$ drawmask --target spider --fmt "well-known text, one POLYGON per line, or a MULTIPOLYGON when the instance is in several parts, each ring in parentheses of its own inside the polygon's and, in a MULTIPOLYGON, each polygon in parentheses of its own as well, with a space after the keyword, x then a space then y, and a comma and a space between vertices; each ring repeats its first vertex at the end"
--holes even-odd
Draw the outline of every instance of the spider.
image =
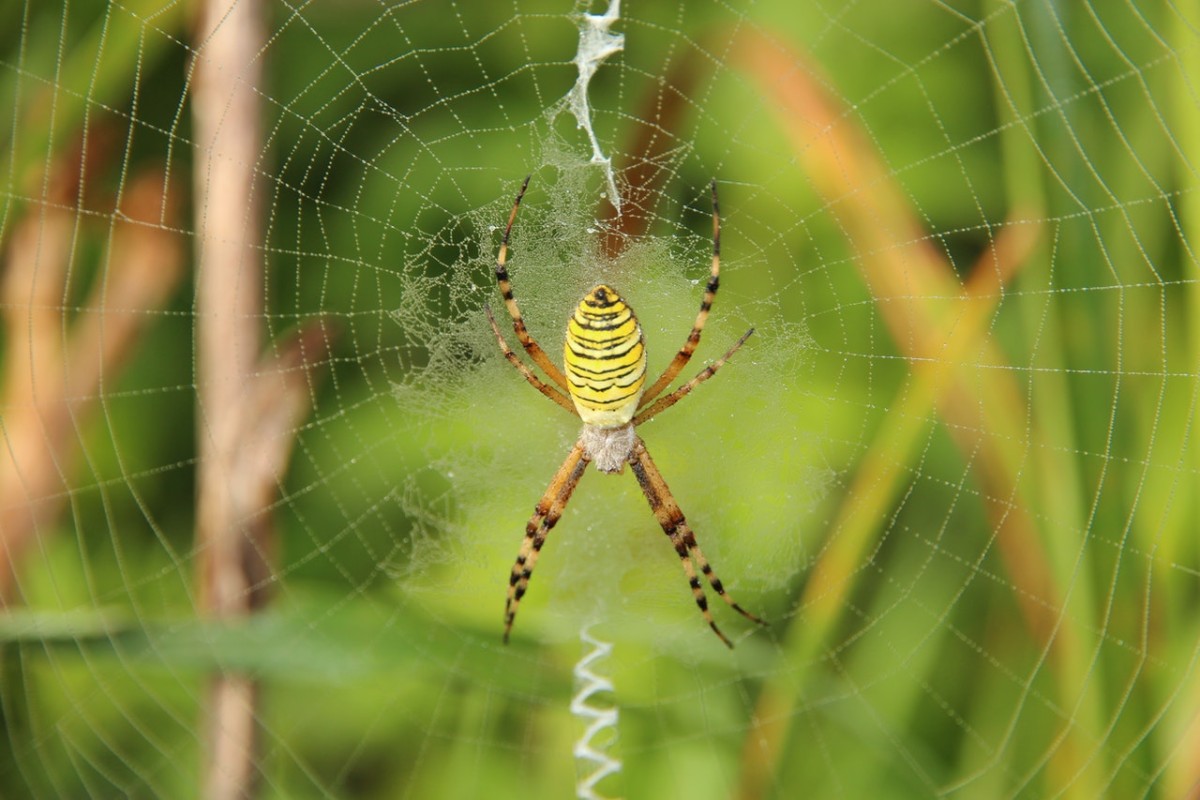
POLYGON ((700 309, 688 338, 664 372, 644 391, 647 365, 642 331, 633 310, 617 292, 605 284, 596 285, 583 297, 568 322, 564 352, 564 371, 559 370, 528 332, 515 299, 506 266, 510 233, 530 180, 527 176, 514 202, 496 259, 495 275, 517 337, 530 358, 557 386, 542 381, 521 361, 506 342, 489 307, 484 309, 503 355, 535 389, 583 421, 580 436, 539 501, 525 529, 525 537, 510 575, 505 611, 504 643, 508 642, 517 610, 549 531, 555 526, 590 462, 604 473, 621 473, 628 463, 656 518, 677 553, 699 610, 714 633, 731 649, 734 644, 716 625, 696 571, 697 566, 716 593, 733 609, 759 625, 767 625, 732 599, 699 547, 694 534, 635 428, 670 407, 719 370, 753 333, 752 327, 722 356, 673 392, 659 397, 689 361, 698 343, 719 285, 720 225, 716 183, 711 184, 713 215, 713 250, 711 270, 700 309))

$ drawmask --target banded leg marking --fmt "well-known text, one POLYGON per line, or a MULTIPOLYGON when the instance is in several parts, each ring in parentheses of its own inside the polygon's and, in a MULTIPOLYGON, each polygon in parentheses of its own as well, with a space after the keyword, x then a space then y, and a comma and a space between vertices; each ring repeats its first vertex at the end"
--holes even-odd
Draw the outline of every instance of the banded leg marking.
POLYGON ((590 462, 585 456, 582 442, 577 442, 555 475, 546 491, 536 506, 534 514, 527 523, 525 537, 511 572, 505 607, 505 623, 503 641, 507 644, 520 601, 527 590, 531 576, 541 549, 549 532, 559 520, 572 494, 590 462))
POLYGON ((563 390, 567 390, 567 383, 563 374, 550 360, 546 353, 529 334, 518 306, 515 300, 506 266, 510 234, 522 199, 528 186, 531 176, 527 176, 514 202, 501 243, 495 266, 496 279, 507 310, 513 321, 514 330, 518 339, 534 363, 556 384, 563 390))
POLYGON ((672 361, 656 381, 645 393, 641 401, 641 407, 645 407, 667 387, 679 374, 689 361, 698 344, 719 287, 720 247, 720 220, 716 181, 711 182, 711 190, 713 213, 713 250, 710 274, 700 308, 689 336, 672 361))
POLYGON ((543 382, 523 363, 519 359, 504 339, 495 320, 494 316, 489 306, 485 306, 485 312, 497 341, 505 357, 521 374, 529 383, 541 393, 558 404, 572 414, 578 416, 578 413, 573 403, 564 395, 552 386, 543 382))
POLYGON ((644 407, 635 417, 632 422, 634 426, 640 425, 675 404, 699 385, 715 374, 742 346, 755 331, 751 328, 721 357, 705 368, 692 379, 671 393, 663 397, 648 407, 644 407))
POLYGON ((719 638, 729 647, 733 647, 732 642, 720 631, 713 618, 692 562, 694 560, 714 590, 731 607, 747 618, 764 626, 764 621, 743 609, 728 593, 697 544, 694 533, 687 524, 684 515, 672 496, 668 486, 650 456, 642 440, 638 436, 630 456, 630 465, 656 518, 677 552, 697 604, 706 621, 719 638))

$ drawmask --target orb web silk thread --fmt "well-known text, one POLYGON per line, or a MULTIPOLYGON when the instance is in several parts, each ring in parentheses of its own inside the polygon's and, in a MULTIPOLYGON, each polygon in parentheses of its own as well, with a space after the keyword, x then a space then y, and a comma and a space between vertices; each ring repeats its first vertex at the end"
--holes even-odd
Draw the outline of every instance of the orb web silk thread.
POLYGON ((577 126, 586 132, 592 148, 591 163, 602 167, 607 184, 610 202, 617 211, 621 211, 621 199, 615 183, 611 157, 605 156, 596 136, 588 94, 590 82, 600 65, 611 56, 624 50, 624 35, 610 31, 611 26, 620 19, 620 0, 611 0, 605 14, 599 15, 585 13, 578 16, 579 30, 579 42, 577 54, 573 60, 578 69, 578 78, 570 92, 563 98, 563 102, 577 121, 577 126))
POLYGON ((586 651, 573 669, 577 688, 570 705, 571 713, 586 722, 585 730, 573 749, 577 767, 576 797, 582 800, 603 800, 604 795, 597 794, 596 785, 608 776, 621 770, 622 763, 610 754, 609 750, 616 739, 618 712, 616 705, 599 707, 592 702, 596 695, 603 692, 615 694, 614 683, 592 671, 593 666, 611 654, 612 644, 595 639, 586 626, 579 632, 586 651), (613 734, 606 742, 598 746, 594 745, 595 738, 610 728, 613 734))

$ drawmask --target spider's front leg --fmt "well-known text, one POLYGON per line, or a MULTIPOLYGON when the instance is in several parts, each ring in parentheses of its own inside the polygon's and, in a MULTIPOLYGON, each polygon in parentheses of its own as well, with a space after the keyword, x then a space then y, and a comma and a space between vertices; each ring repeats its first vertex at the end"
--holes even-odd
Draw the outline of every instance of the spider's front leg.
POLYGON ((574 446, 535 508, 535 512, 527 524, 525 537, 511 572, 506 602, 503 641, 507 644, 520 601, 525 593, 540 551, 550 530, 560 518, 570 498, 591 460, 585 454, 583 442, 579 441, 574 446))
POLYGON ((732 650, 733 644, 716 625, 692 561, 693 558, 713 589, 731 608, 757 624, 766 626, 766 622, 742 608, 729 594, 699 547, 694 534, 640 437, 636 438, 628 459, 632 470, 658 522, 671 541, 687 577, 697 605, 712 630, 732 650))

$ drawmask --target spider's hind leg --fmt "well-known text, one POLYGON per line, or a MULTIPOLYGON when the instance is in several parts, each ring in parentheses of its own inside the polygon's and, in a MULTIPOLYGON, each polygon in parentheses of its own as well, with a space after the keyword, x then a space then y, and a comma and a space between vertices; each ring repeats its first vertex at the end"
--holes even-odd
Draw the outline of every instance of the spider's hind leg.
POLYGON ((720 255, 720 216, 717 193, 717 185, 715 179, 711 184, 713 235, 713 244, 710 274, 702 301, 692 329, 684 343, 666 369, 644 394, 640 402, 640 407, 645 408, 674 380, 690 360, 698 344, 719 287, 720 255))
POLYGON ((526 591, 540 551, 550 530, 560 518, 570 497, 581 478, 589 462, 585 455, 582 442, 577 442, 555 475, 526 526, 525 537, 511 572, 506 600, 503 641, 507 644, 520 602, 526 591))
POLYGON ((495 277, 507 310, 513 322, 514 332, 530 357, 556 385, 566 392, 568 385, 563 373, 552 363, 545 352, 529 333, 515 298, 506 266, 511 232, 521 203, 531 178, 527 175, 514 202, 503 235, 495 264, 495 277))

